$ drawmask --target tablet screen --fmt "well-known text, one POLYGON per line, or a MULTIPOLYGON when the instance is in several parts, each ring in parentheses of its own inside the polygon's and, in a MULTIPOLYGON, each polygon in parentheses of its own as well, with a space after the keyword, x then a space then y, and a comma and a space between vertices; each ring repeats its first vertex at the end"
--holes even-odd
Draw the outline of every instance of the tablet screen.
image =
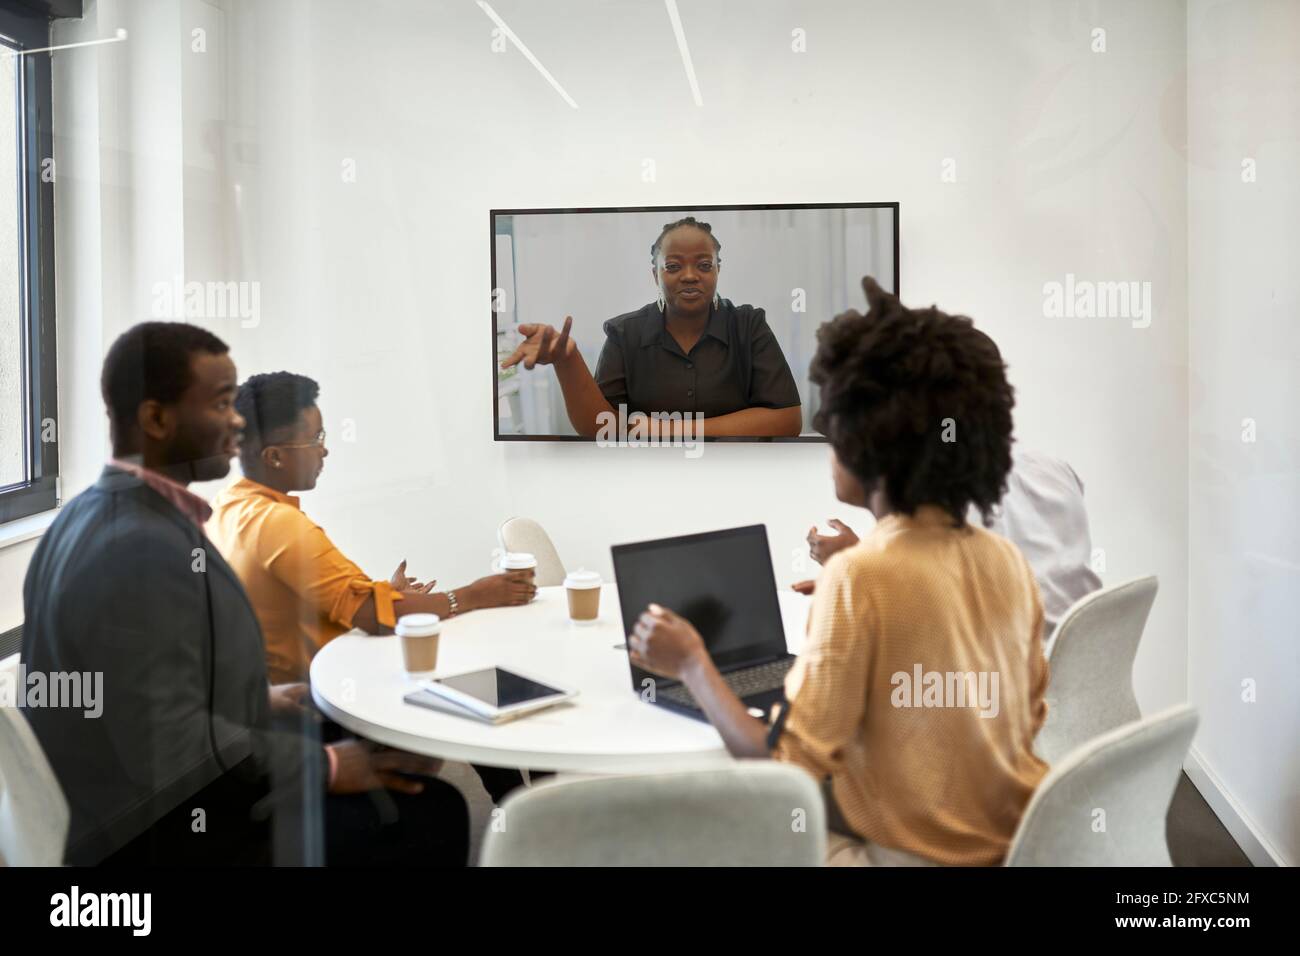
POLYGON ((500 668, 489 668, 479 671, 438 679, 435 683, 442 684, 497 708, 505 708, 543 698, 563 694, 559 689, 532 680, 500 668))

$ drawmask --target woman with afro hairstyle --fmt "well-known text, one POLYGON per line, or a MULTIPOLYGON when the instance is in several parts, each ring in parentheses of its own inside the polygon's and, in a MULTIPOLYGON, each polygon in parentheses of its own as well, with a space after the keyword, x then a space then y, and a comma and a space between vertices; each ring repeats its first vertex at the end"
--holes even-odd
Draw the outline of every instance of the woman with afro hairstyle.
POLYGON ((830 557, 816 589, 802 652, 785 680, 786 701, 770 727, 750 715, 719 672, 692 624, 669 609, 650 604, 629 637, 634 664, 684 682, 736 757, 771 757, 799 765, 824 785, 828 814, 828 861, 848 865, 997 865, 1003 860, 1024 808, 1048 767, 1031 750, 1046 713, 1047 664, 1041 647, 1043 614, 1037 586, 1026 560, 1009 541, 965 520, 970 507, 985 514, 999 501, 1011 463, 1013 392, 997 347, 966 318, 929 309, 909 309, 866 277, 867 315, 847 311, 822 327, 810 377, 822 390, 816 425, 831 441, 833 485, 841 501, 871 509, 878 523, 859 543, 830 557))

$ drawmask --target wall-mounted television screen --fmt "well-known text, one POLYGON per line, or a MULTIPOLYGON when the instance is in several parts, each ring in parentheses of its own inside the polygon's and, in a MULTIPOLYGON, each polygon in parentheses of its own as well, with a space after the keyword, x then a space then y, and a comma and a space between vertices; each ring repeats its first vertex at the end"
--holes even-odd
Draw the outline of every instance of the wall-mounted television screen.
POLYGON ((819 395, 807 377, 819 326, 845 309, 864 309, 861 278, 870 274, 888 291, 898 293, 898 203, 492 210, 492 317, 495 435, 498 440, 603 441, 632 435, 667 441, 673 434, 710 440, 822 441, 812 425, 819 395))

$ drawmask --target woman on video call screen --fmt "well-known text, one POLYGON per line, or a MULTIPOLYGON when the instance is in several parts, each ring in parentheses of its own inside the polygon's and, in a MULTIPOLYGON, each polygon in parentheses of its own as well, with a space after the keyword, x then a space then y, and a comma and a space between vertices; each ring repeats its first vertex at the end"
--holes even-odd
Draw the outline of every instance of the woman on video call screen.
POLYGON ((889 202, 843 205, 624 208, 493 211, 493 320, 497 438, 676 439, 821 440, 812 423, 819 399, 807 376, 818 325, 857 302, 861 274, 877 275, 887 289, 897 282, 897 205, 889 202))
POLYGON ((717 294, 721 245, 708 223, 689 217, 667 224, 651 247, 652 276, 659 290, 657 301, 604 322, 605 339, 593 377, 570 335, 573 317, 567 317, 561 330, 545 324, 523 324, 518 332, 527 337, 501 367, 554 365, 569 418, 578 435, 595 437, 604 416, 663 413, 702 416, 705 436, 794 437, 800 433, 802 418, 798 387, 762 308, 731 303, 717 294))

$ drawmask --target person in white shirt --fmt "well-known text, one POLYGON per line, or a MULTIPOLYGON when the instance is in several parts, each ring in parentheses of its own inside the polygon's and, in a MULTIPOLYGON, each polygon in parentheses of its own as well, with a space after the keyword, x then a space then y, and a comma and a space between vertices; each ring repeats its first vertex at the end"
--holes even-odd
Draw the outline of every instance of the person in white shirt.
MULTIPOLYGON (((1017 450, 1007 482, 1007 490, 988 527, 993 532, 1012 541, 1025 556, 1039 585, 1044 611, 1044 653, 1049 653, 1056 626, 1068 608, 1082 597, 1101 587, 1101 581, 1091 568, 1091 541, 1081 479, 1066 462, 1038 452, 1017 450)), ((822 536, 814 526, 807 537, 811 557, 821 565, 833 554, 858 542, 857 534, 837 518, 828 523, 840 533, 822 536)), ((810 594, 815 584, 811 580, 794 584, 795 590, 810 594)))

